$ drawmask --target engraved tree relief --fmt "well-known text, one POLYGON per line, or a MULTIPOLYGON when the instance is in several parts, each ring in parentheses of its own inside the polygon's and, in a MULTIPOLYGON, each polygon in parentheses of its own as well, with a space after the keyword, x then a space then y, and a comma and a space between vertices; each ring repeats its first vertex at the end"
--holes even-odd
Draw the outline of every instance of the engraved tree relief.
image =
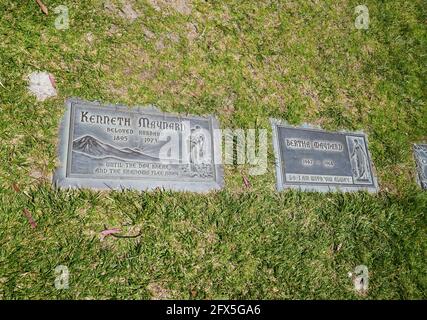
POLYGON ((365 150, 364 145, 363 138, 357 137, 348 137, 348 140, 350 152, 350 160, 352 169, 353 177, 356 182, 371 182, 371 176, 369 168, 369 162, 367 154, 365 150))
POLYGON ((419 181, 423 189, 427 189, 427 173, 426 175, 427 167, 427 145, 414 145, 414 150, 416 162, 416 167, 418 174, 419 181))

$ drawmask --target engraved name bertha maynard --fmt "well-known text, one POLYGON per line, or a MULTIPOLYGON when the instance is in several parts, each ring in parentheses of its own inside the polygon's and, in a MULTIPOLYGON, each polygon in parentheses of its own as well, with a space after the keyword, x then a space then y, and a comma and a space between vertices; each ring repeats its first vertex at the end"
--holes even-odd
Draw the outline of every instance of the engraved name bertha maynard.
POLYGON ((316 191, 354 191, 362 189, 373 192, 377 191, 377 183, 372 168, 370 157, 367 146, 366 136, 362 133, 329 132, 318 129, 302 127, 294 127, 283 125, 273 119, 273 140, 276 156, 276 168, 277 186, 279 190, 286 188, 295 188, 316 191))
POLYGON ((222 166, 214 164, 217 144, 213 130, 218 128, 217 121, 212 117, 195 117, 174 115, 163 113, 152 107, 130 109, 124 106, 107 106, 75 99, 70 99, 67 103, 67 110, 61 125, 59 150, 60 166, 55 173, 54 182, 60 187, 87 187, 99 189, 112 189, 129 188, 143 190, 158 187, 162 188, 189 191, 204 191, 221 188, 223 183, 222 166))

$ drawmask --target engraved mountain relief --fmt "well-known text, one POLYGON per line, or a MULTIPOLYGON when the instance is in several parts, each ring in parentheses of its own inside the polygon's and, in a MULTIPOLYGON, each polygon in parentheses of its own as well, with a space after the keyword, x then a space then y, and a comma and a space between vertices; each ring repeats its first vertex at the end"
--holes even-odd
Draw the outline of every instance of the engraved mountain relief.
POLYGON ((73 141, 73 151, 77 152, 82 153, 90 157, 100 159, 111 157, 113 157, 125 160, 146 160, 155 161, 159 160, 158 158, 145 154, 138 149, 126 148, 118 148, 111 145, 103 142, 89 135, 87 135, 77 139, 73 141))

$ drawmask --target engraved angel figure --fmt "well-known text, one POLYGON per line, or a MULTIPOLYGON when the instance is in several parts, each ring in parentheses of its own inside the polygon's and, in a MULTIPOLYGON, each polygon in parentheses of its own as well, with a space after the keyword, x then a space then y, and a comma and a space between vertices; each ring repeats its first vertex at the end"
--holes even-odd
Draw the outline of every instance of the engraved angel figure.
POLYGON ((190 143, 190 161, 192 164, 196 164, 201 162, 200 159, 203 159, 204 153, 204 148, 205 138, 203 134, 200 130, 200 126, 196 125, 195 128, 191 128, 190 143))
POLYGON ((356 180, 368 180, 369 178, 368 162, 368 158, 362 145, 360 144, 358 139, 354 139, 353 151, 350 157, 352 162, 352 164, 354 164, 353 168, 353 172, 355 176, 356 180))

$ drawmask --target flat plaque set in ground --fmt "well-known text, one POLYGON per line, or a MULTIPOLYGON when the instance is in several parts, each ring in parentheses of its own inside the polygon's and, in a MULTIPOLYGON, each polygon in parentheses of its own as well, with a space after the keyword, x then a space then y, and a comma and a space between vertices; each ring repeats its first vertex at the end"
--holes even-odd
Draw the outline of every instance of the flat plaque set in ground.
POLYGON ((141 190, 153 189, 158 187, 167 189, 187 191, 198 191, 202 192, 214 189, 220 189, 223 185, 223 177, 222 166, 216 165, 215 156, 220 154, 219 145, 213 131, 219 127, 214 117, 194 117, 165 114, 152 107, 130 109, 124 106, 106 106, 77 99, 69 99, 66 104, 67 109, 61 124, 59 154, 60 165, 54 176, 54 182, 57 186, 65 188, 76 187, 86 187, 98 189, 118 189, 127 188, 141 190))
POLYGON ((421 187, 422 189, 426 190, 427 188, 427 144, 414 144, 414 155, 416 164, 417 176, 417 181, 421 187))
POLYGON ((326 192, 333 191, 350 191, 365 190, 371 192, 377 192, 377 182, 373 172, 370 156, 368 151, 366 135, 362 133, 331 132, 309 127, 295 127, 289 126, 276 119, 271 119, 273 134, 273 143, 275 151, 277 187, 279 191, 288 188, 296 188, 301 190, 326 192))
MULTIPOLYGON (((145 190, 158 188, 182 191, 204 192, 223 188, 224 180, 221 153, 221 136, 218 123, 213 116, 204 117, 186 116, 163 113, 153 107, 139 107, 131 109, 125 106, 107 105, 75 99, 69 99, 66 104, 66 112, 61 124, 60 133, 59 156, 60 164, 54 175, 53 183, 62 188, 127 189, 145 190)), ((331 132, 307 126, 297 127, 288 125, 279 120, 271 119, 276 166, 277 190, 292 188, 308 191, 318 191, 322 192, 341 191, 345 192, 363 190, 370 192, 378 192, 378 186, 368 148, 367 137, 363 132, 331 132)), ((414 153, 417 166, 417 179, 423 189, 427 189, 427 144, 414 145, 414 153)))

